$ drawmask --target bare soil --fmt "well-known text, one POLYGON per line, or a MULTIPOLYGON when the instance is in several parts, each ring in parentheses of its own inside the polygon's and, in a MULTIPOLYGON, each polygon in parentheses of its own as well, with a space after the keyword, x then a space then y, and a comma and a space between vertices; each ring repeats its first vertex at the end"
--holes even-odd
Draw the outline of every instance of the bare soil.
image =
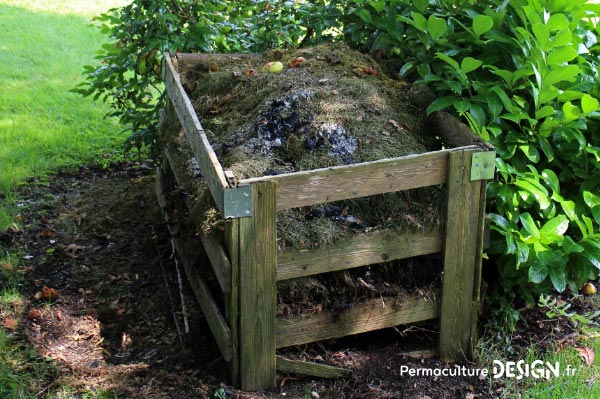
MULTIPOLYGON (((145 163, 129 163, 115 166, 109 170, 83 169, 77 173, 59 174, 44 183, 32 181, 24 191, 21 206, 23 232, 3 235, 4 245, 21 254, 24 286, 28 304, 20 332, 41 357, 51 359, 60 371, 46 386, 49 391, 65 383, 83 389, 102 388, 116 392, 119 398, 308 398, 396 398, 494 398, 501 394, 504 382, 483 380, 476 377, 411 377, 401 374, 401 367, 418 368, 442 368, 453 367, 434 358, 414 358, 405 354, 419 349, 434 349, 437 338, 434 325, 428 323, 401 327, 286 350, 279 353, 287 357, 326 362, 347 367, 354 371, 351 379, 327 380, 295 376, 278 376, 278 389, 262 392, 242 392, 227 385, 227 366, 221 357, 173 252, 167 230, 154 197, 154 167, 145 163), (58 290, 60 295, 52 300, 38 299, 45 287, 58 290)), ((533 312, 533 322, 520 326, 514 342, 522 341, 525 348, 536 338, 550 344, 556 335, 566 336, 569 332, 568 323, 542 321, 543 314, 533 312)), ((465 363, 458 366, 477 367, 473 364, 465 363)))

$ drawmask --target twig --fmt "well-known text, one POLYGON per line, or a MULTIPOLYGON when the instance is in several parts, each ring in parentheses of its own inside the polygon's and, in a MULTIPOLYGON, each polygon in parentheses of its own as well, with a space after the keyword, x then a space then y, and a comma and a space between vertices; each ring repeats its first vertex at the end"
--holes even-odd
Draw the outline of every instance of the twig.
MULTIPOLYGON (((184 321, 184 325, 185 333, 188 334, 189 332, 189 326, 186 307, 185 304, 185 300, 183 292, 183 287, 181 275, 178 262, 177 257, 173 257, 175 265, 177 276, 179 286, 179 290, 181 302, 182 312, 184 321)), ((174 241, 172 238, 171 243, 173 251, 174 253, 175 249, 174 241)))
POLYGON ((164 265, 161 258, 160 253, 158 256, 161 267, 163 279, 166 287, 172 314, 175 324, 176 330, 181 347, 183 352, 185 348, 183 337, 176 312, 174 304, 173 296, 171 294, 166 274, 164 265))

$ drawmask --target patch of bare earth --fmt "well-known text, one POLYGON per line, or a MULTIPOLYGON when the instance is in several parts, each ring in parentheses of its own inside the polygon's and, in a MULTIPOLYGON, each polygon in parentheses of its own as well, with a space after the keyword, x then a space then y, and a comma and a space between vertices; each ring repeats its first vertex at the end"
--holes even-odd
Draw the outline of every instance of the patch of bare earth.
POLYGON ((24 190, 21 206, 23 233, 12 236, 9 246, 22 254, 29 305, 23 333, 39 355, 53 360, 60 370, 59 376, 47 386, 48 391, 63 384, 85 389, 101 388, 116 392, 121 397, 170 398, 204 398, 211 397, 246 398, 303 398, 307 397, 336 398, 490 398, 496 396, 498 387, 476 377, 412 377, 401 374, 401 367, 434 369, 455 367, 432 358, 420 359, 404 355, 412 350, 435 346, 435 327, 426 323, 415 327, 402 327, 285 350, 280 353, 289 358, 323 361, 353 369, 352 378, 328 380, 297 376, 278 376, 278 388, 264 392, 243 392, 221 384, 227 381, 227 366, 221 357, 187 283, 182 268, 178 269, 168 233, 154 196, 154 172, 150 165, 133 163, 114 167, 110 170, 83 169, 77 174, 60 174, 45 184, 33 182, 24 190))

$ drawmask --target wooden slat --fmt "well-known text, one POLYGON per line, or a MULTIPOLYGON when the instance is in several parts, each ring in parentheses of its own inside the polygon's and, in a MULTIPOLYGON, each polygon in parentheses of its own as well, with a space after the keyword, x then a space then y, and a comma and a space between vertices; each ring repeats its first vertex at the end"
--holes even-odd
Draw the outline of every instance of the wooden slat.
POLYGON ((215 237, 198 232, 198 235, 203 245, 205 251, 218 282, 221 289, 225 294, 231 291, 231 264, 226 254, 224 249, 215 237))
POLYGON ((231 263, 231 288, 229 293, 225 294, 225 307, 226 317, 229 323, 232 335, 232 346, 233 358, 229 365, 229 368, 232 384, 238 386, 240 385, 239 329, 239 242, 239 218, 227 221, 225 227, 225 243, 231 263))
POLYGON ((436 229, 426 232, 401 232, 385 230, 362 234, 336 244, 316 249, 285 252, 278 255, 277 274, 278 281, 328 272, 336 271, 432 253, 441 252, 442 248, 442 238, 440 229, 436 229))
POLYGON ((436 304, 422 298, 410 297, 408 298, 386 298, 370 300, 342 311, 325 311, 320 313, 304 316, 296 316, 289 318, 278 318, 277 323, 277 348, 284 347, 351 335, 404 324, 436 318, 439 314, 436 304))
MULTIPOLYGON (((190 196, 186 196, 184 201, 197 228, 199 228, 198 235, 210 262, 220 287, 225 294, 231 291, 231 264, 222 246, 214 237, 204 234, 200 229, 202 221, 194 210, 195 205, 190 196)), ((178 169, 180 164, 175 159, 182 159, 184 155, 177 147, 174 143, 168 143, 164 145, 163 150, 170 165, 171 169, 179 187, 186 192, 193 192, 192 187, 187 187, 187 182, 191 179, 183 176, 186 171, 178 169)))
MULTIPOLYGON (((231 331, 229 327, 204 281, 200 278, 197 265, 191 262, 192 257, 187 256, 189 252, 184 247, 180 237, 176 235, 172 235, 172 239, 176 250, 182 262, 189 283, 196 296, 202 311, 217 344, 225 360, 229 362, 232 358, 232 342, 231 331)), ((159 201, 166 204, 166 198, 161 181, 162 176, 159 172, 157 176, 156 191, 159 201)), ((170 220, 165 208, 161 206, 162 210, 166 220, 170 220)))
POLYGON ((249 53, 235 54, 205 54, 207 53, 200 54, 180 53, 176 53, 175 56, 177 60, 178 66, 177 70, 179 71, 192 69, 197 65, 207 63, 213 61, 228 60, 232 59, 239 60, 249 60, 262 58, 262 55, 249 53))
POLYGON ((204 132, 199 120, 191 103, 181 84, 178 74, 175 69, 168 53, 165 53, 163 59, 165 74, 165 85, 170 99, 175 109, 180 122, 184 129, 187 140, 200 166, 201 172, 207 183, 211 193, 219 210, 223 214, 224 197, 223 190, 229 187, 221 166, 204 132))
POLYGON ((240 309, 240 367, 241 387, 245 390, 252 390, 273 388, 276 384, 275 339, 276 275, 276 230, 275 185, 269 181, 253 184, 253 201, 254 211, 252 217, 239 218, 239 287, 240 309))
POLYGON ((277 356, 276 359, 277 370, 286 373, 319 377, 324 378, 341 378, 350 376, 350 370, 329 365, 312 362, 292 360, 286 359, 281 356, 277 356))
POLYGON ((444 265, 440 325, 440 337, 439 346, 440 358, 444 361, 453 361, 471 357, 471 328, 475 270, 478 257, 477 252, 482 249, 478 242, 481 237, 480 203, 482 185, 481 181, 470 181, 471 162, 473 151, 459 150, 451 153, 448 166, 449 170, 446 233, 444 245, 444 265))
POLYGON ((447 178, 447 161, 449 150, 424 153, 364 163, 326 168, 300 172, 241 180, 239 184, 247 184, 259 181, 273 181, 277 183, 277 206, 278 210, 385 193, 445 183, 447 178))

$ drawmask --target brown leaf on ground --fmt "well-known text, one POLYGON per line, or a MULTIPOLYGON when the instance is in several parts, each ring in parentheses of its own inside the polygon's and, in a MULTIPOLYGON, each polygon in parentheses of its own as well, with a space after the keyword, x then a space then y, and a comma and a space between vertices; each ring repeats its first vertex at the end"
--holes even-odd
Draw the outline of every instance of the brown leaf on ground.
POLYGON ((367 75, 375 76, 379 75, 379 71, 374 68, 370 66, 368 67, 362 68, 363 73, 367 75))
POLYGON ((3 318, 2 325, 3 327, 8 330, 15 330, 18 324, 16 319, 10 318, 5 318, 4 320, 3 318))
POLYGON ((47 229, 43 229, 40 233, 40 237, 43 239, 49 238, 53 236, 53 232, 51 230, 47 229))
POLYGON ((35 269, 31 266, 27 266, 23 268, 22 269, 21 271, 25 274, 29 274, 33 272, 34 270, 35 269))
POLYGON ((59 309, 56 313, 56 318, 60 321, 64 320, 64 316, 62 312, 59 309))
POLYGON ((578 347, 574 348, 576 349, 580 356, 586 364, 590 366, 593 364, 595 357, 595 353, 593 349, 586 347, 578 347))
POLYGON ((305 60, 305 58, 300 56, 301 57, 296 57, 294 60, 289 62, 288 64, 290 68, 296 68, 300 66, 305 60))
POLYGON ((38 309, 32 308, 34 309, 30 309, 28 313, 28 318, 33 321, 34 321, 41 318, 42 316, 42 312, 38 309))
POLYGON ((44 286, 41 291, 43 299, 51 301, 57 299, 59 295, 59 291, 53 288, 48 287, 44 286))

